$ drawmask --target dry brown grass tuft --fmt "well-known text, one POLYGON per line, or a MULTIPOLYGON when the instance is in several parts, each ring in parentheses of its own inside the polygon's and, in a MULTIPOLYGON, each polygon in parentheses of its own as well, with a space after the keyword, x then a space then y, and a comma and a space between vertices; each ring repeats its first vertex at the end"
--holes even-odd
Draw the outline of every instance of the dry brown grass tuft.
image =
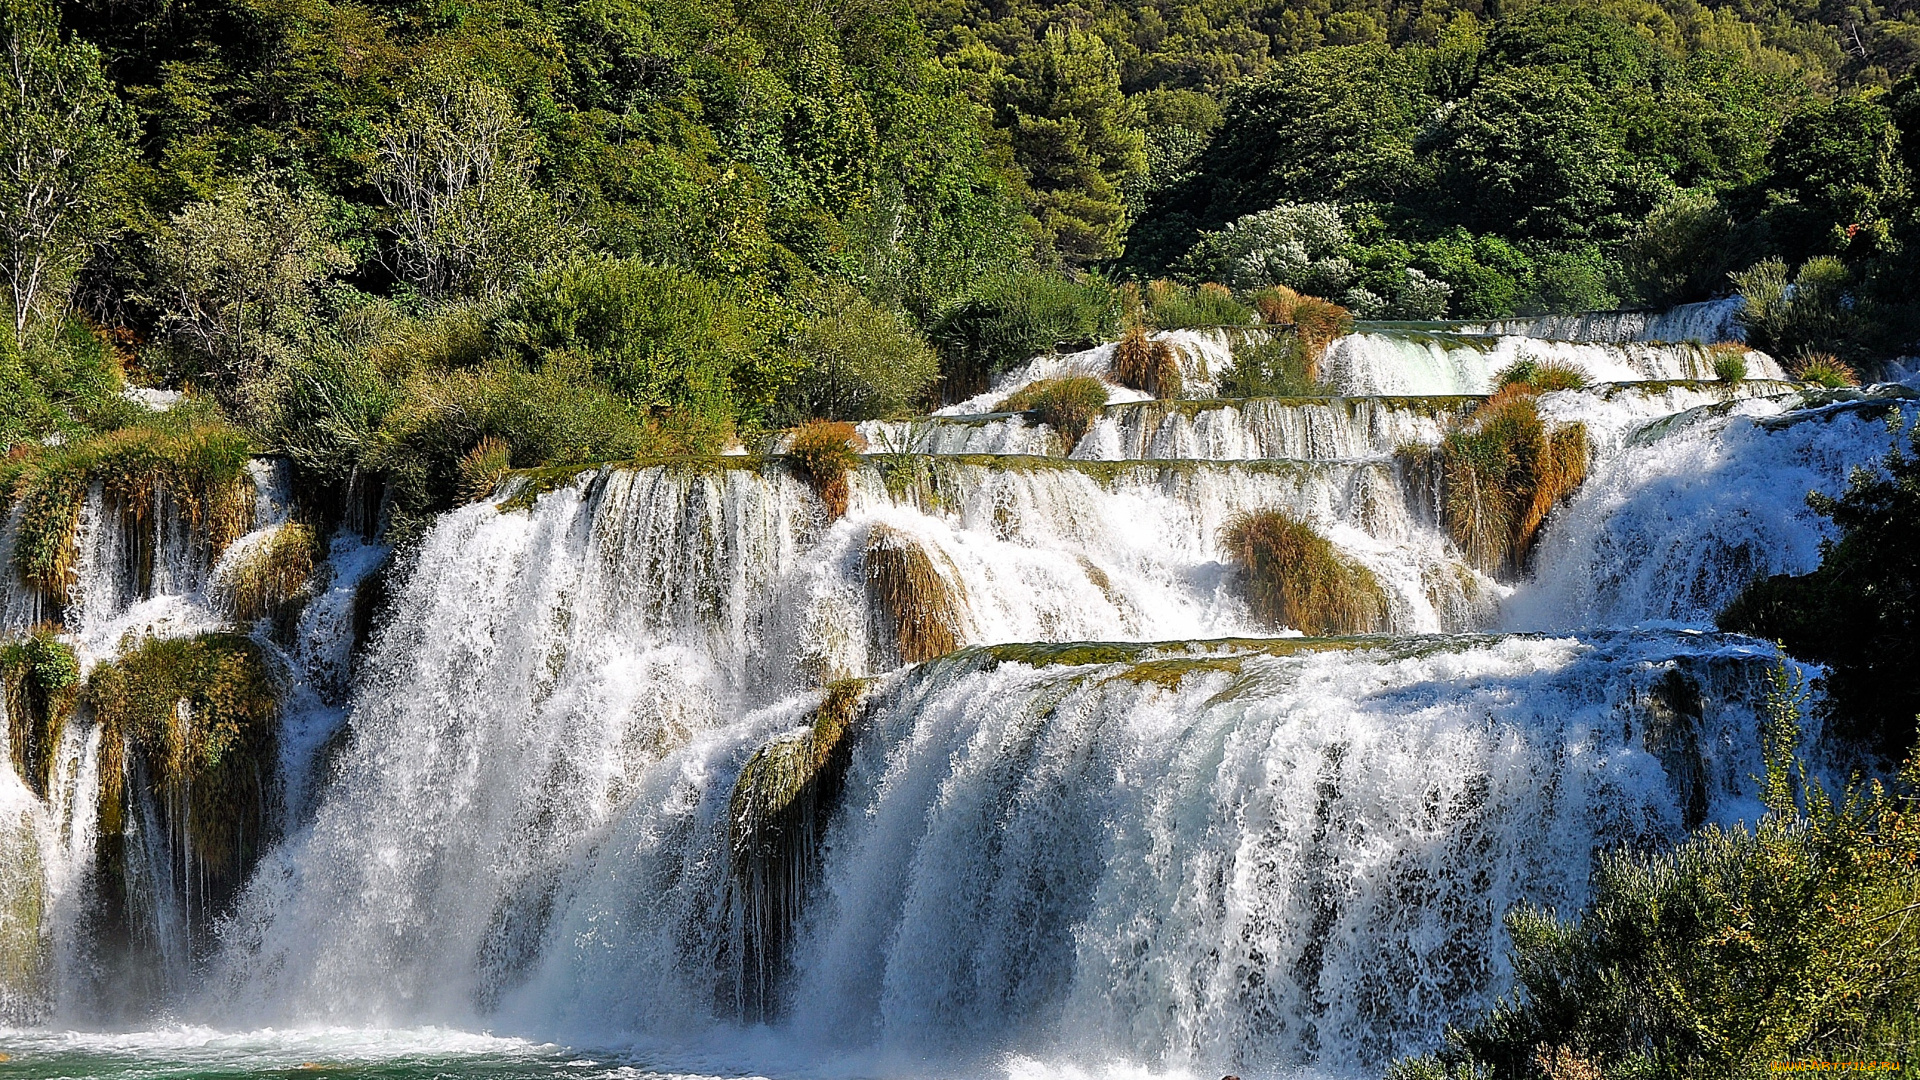
POLYGON ((1585 482, 1589 452, 1585 425, 1573 424, 1549 431, 1540 418, 1533 388, 1518 383, 1501 389, 1443 441, 1439 451, 1444 492, 1443 515, 1451 536, 1474 565, 1486 573, 1522 568, 1551 509, 1585 482))
POLYGON ((1308 381, 1318 380, 1318 365, 1333 340, 1353 331, 1353 318, 1346 308, 1321 298, 1300 294, 1285 286, 1273 286, 1254 293, 1250 299, 1265 324, 1294 328, 1308 363, 1308 381))
POLYGON ((1274 626, 1290 627, 1312 636, 1370 633, 1383 629, 1387 614, 1386 596, 1370 571, 1339 554, 1331 543, 1310 525, 1282 511, 1272 510, 1237 515, 1223 530, 1221 542, 1245 581, 1249 602, 1256 615, 1274 626))
POLYGON ((1166 342, 1150 340, 1145 329, 1136 325, 1128 330, 1116 346, 1112 359, 1111 372, 1115 381, 1124 386, 1144 392, 1161 399, 1177 398, 1184 387, 1179 362, 1171 347, 1166 342))
POLYGON ((950 653, 959 647, 959 604, 954 590, 919 543, 897 530, 881 525, 873 526, 865 556, 865 576, 872 598, 890 616, 901 661, 912 664, 950 653))
POLYGON ((850 422, 814 420, 796 429, 787 447, 787 455, 825 504, 829 520, 837 519, 846 513, 849 494, 847 475, 858 463, 867 444, 850 422))

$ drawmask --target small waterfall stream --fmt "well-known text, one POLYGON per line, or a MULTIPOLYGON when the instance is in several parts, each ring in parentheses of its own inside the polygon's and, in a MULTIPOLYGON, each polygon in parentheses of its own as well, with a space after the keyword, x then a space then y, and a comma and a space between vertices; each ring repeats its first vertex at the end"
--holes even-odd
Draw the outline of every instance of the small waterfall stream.
MULTIPOLYGON (((1711 616, 1755 574, 1810 569, 1825 528, 1803 502, 1885 451, 1888 410, 1916 411, 1909 391, 1805 394, 1756 352, 1742 384, 1713 383, 1699 343, 1662 343, 1711 312, 1592 329, 1590 341, 1380 327, 1335 342, 1323 369, 1338 397, 1282 400, 1113 401, 1073 448, 1029 417, 982 413, 1020 384, 1070 371, 1104 375, 1111 347, 1037 360, 974 401, 913 422, 873 423, 838 520, 785 462, 751 456, 590 470, 537 491, 523 479, 443 517, 389 568, 386 547, 336 533, 295 617, 244 627, 270 656, 283 692, 274 767, 275 839, 219 918, 188 919, 167 876, 178 860, 142 803, 121 822, 143 964, 104 955, 98 916, 102 732, 82 711, 65 729, 48 798, 0 778, 0 1005, 11 1019, 80 1026, 167 1015, 220 1028, 445 1027, 644 1047, 659 1059, 802 1073, 837 1060, 969 1074, 1005 1071, 1010 1054, 1072 1067, 1363 1075, 1476 1014, 1507 984, 1501 912, 1524 900, 1577 909, 1599 850, 1667 845, 1702 823, 1753 817, 1759 709, 1773 649, 1710 631, 1711 616), (1481 403, 1496 370, 1523 356, 1575 362, 1601 383, 1540 397, 1549 424, 1585 423, 1593 456, 1585 486, 1552 515, 1527 575, 1498 580, 1471 567, 1441 525, 1438 480, 1418 458, 1481 403), (1388 600, 1387 634, 1306 639, 1255 620, 1221 546, 1222 525, 1251 509, 1286 509, 1376 576, 1388 600), (753 819, 743 776, 814 752, 778 815, 753 819), (937 626, 959 650, 908 665, 908 613, 937 626), (904 551, 926 569, 907 613, 878 568, 904 551), (361 641, 376 573, 387 595, 371 638, 361 641), (833 700, 851 703, 832 739, 822 725, 833 700), (751 877, 751 858, 784 859, 776 876, 751 877), (748 882, 772 880, 782 896, 752 900, 748 882)), ((7 582, 0 611, 15 632, 59 613, 85 667, 113 658, 125 637, 232 629, 220 563, 162 506, 150 536, 128 538, 112 508, 88 499, 77 583, 52 601, 7 582)), ((1189 393, 1214 394, 1235 343, 1227 334, 1182 333, 1189 393)), ((258 464, 255 530, 227 558, 290 521, 284 471, 258 464)))

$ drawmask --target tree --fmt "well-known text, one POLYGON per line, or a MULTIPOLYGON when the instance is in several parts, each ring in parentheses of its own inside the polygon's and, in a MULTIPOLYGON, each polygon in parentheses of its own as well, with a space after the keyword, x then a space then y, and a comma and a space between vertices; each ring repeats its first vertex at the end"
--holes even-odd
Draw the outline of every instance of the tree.
POLYGON ((149 299, 159 308, 163 333, 208 360, 223 390, 232 391, 259 377, 270 364, 285 359, 305 332, 317 299, 317 288, 326 277, 350 268, 350 258, 332 239, 319 198, 309 192, 288 190, 269 174, 260 174, 180 211, 151 243, 159 294, 149 299))
POLYGON ((1523 238, 1557 240, 1586 238, 1594 231, 1594 222, 1611 209, 1616 152, 1593 114, 1591 91, 1579 80, 1551 67, 1514 70, 1485 78, 1448 119, 1443 137, 1444 198, 1470 225, 1523 238))
POLYGON ((8 279, 15 337, 22 335, 37 307, 57 296, 63 306, 70 278, 108 229, 106 210, 133 136, 133 123, 103 75, 97 49, 82 41, 61 41, 56 10, 42 0, 0 0, 0 49, 4 49, 6 85, 0 92, 0 270, 8 279))
POLYGON ((1095 35, 1071 28, 1055 28, 1019 54, 1002 92, 1001 119, 1009 131, 1016 166, 1027 187, 1026 204, 1037 225, 1039 243, 1056 261, 1073 267, 1119 256, 1128 223, 1122 185, 1130 178, 1145 172, 1144 136, 1138 131, 1135 111, 1120 90, 1118 65, 1106 44, 1095 35))
POLYGON ((431 297, 490 296, 500 293, 517 273, 552 262, 572 245, 568 230, 561 224, 550 199, 534 183, 535 154, 532 136, 510 98, 498 87, 445 73, 430 73, 416 93, 404 100, 395 120, 380 126, 374 177, 394 217, 396 271, 431 297))

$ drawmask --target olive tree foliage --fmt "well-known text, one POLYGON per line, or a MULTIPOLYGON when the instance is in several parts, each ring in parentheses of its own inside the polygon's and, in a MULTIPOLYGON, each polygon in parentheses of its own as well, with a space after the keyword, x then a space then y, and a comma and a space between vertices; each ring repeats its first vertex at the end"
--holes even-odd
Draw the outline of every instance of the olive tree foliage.
POLYGON ((182 209, 151 241, 155 289, 146 299, 160 312, 160 327, 169 342, 192 356, 189 366, 227 392, 257 381, 274 364, 285 361, 312 328, 320 288, 327 278, 351 268, 351 258, 334 240, 321 199, 310 192, 287 189, 274 175, 261 173, 182 209))
POLYGON ((497 86, 431 73, 413 93, 404 98, 394 119, 378 127, 374 178, 393 215, 395 271, 430 298, 499 295, 522 273, 554 262, 571 248, 569 230, 562 225, 550 198, 535 185, 536 154, 533 135, 509 96, 497 86))
POLYGON ((5 86, 0 91, 0 271, 8 280, 15 337, 24 333, 37 310, 64 308, 72 277, 110 227, 108 214, 113 185, 130 153, 135 128, 130 113, 115 96, 102 71, 99 50, 84 41, 61 39, 56 8, 42 0, 0 0, 0 47, 5 65, 5 86))
POLYGON ((1336 204, 1323 202, 1287 203, 1241 217, 1217 232, 1206 232, 1183 259, 1183 271, 1198 280, 1220 281, 1245 292, 1280 284, 1313 295, 1339 296, 1354 275, 1355 266, 1343 253, 1353 240, 1336 204))

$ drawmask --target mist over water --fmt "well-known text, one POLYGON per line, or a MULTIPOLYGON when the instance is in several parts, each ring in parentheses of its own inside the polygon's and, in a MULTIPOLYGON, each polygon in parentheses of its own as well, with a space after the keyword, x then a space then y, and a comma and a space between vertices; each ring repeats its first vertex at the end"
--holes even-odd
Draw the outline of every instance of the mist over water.
MULTIPOLYGON (((508 510, 515 488, 443 516, 391 574, 384 620, 354 658, 356 602, 390 552, 343 531, 278 663, 287 684, 274 843, 229 911, 197 938, 166 870, 179 854, 132 818, 148 975, 114 982, 92 926, 101 733, 70 723, 47 799, 0 778, 0 954, 39 941, 46 961, 2 1003, 36 1053, 106 1075, 165 1060, 186 1069, 333 1060, 500 1076, 763 1072, 774 1076, 1368 1074, 1482 1011, 1508 983, 1501 914, 1523 901, 1577 910, 1599 851, 1664 846, 1704 822, 1752 819, 1762 681, 1777 659, 1765 644, 1711 632, 1712 615, 1756 575, 1810 570, 1826 526, 1803 501, 1886 451, 1888 411, 1913 412, 1905 390, 1803 396, 1757 353, 1743 385, 1700 384, 1703 350, 1665 335, 1727 314, 1699 310, 1559 342, 1496 328, 1367 330, 1336 342, 1325 368, 1342 398, 1280 402, 1115 402, 1073 448, 1031 418, 980 414, 1027 380, 1107 369, 1101 350, 1038 361, 947 416, 865 427, 872 452, 851 478, 850 511, 836 522, 785 465, 753 459, 591 471, 508 510), (1576 362, 1600 383, 1540 399, 1548 421, 1587 423, 1594 455, 1586 485, 1550 518, 1527 576, 1500 581, 1469 566, 1443 530, 1435 481, 1402 450, 1434 444, 1523 355, 1576 362), (1218 536, 1235 512, 1270 507, 1307 519, 1378 578, 1388 598, 1387 634, 1342 642, 1276 636, 1247 610, 1218 536), (735 784, 757 752, 806 734, 829 682, 868 679, 809 843, 786 854, 777 905, 753 902, 737 836, 735 784), (880 537, 923 554, 949 598, 957 653, 912 666, 870 567, 880 537)), ((86 664, 113 655, 127 633, 185 634, 223 626, 219 565, 167 514, 152 537, 121 536, 95 493, 66 619, 86 664)), ((1224 334, 1181 336, 1192 394, 1209 392, 1231 356, 1224 334)), ((256 544, 287 521, 284 475, 257 470, 256 544)), ((45 615, 11 583, 0 609, 16 629, 45 615)))

